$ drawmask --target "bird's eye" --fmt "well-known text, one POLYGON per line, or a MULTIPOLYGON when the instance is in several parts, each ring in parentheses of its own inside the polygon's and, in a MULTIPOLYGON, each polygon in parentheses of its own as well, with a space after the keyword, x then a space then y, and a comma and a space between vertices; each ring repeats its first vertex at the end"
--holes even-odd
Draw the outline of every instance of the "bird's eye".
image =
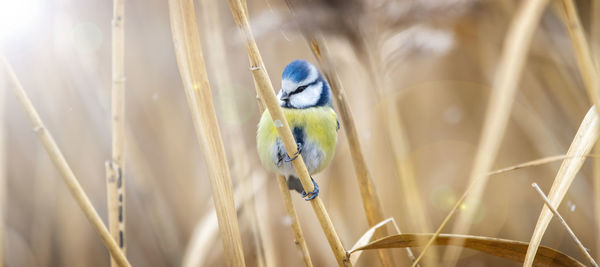
POLYGON ((302 86, 300 86, 293 92, 295 93, 299 93, 305 90, 308 86, 306 85, 302 86))

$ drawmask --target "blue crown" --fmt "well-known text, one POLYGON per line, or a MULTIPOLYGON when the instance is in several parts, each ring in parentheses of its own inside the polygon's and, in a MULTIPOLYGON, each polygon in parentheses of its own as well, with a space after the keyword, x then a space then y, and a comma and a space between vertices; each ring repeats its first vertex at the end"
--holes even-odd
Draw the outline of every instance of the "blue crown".
POLYGON ((294 60, 286 66, 282 74, 282 79, 285 79, 290 80, 297 83, 302 81, 307 78, 307 77, 310 73, 310 68, 311 64, 308 62, 304 60, 294 60))

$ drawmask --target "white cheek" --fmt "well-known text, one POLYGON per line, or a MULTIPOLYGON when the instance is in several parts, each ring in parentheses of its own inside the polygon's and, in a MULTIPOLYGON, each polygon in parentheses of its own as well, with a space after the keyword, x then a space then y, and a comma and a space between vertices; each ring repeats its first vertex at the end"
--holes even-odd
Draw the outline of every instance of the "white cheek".
POLYGON ((280 106, 284 104, 284 102, 279 99, 281 99, 282 91, 281 89, 277 94, 276 96, 278 100, 280 106))
POLYGON ((290 103, 295 107, 299 108, 303 108, 313 106, 317 103, 319 99, 321 94, 322 82, 313 85, 307 88, 301 93, 293 95, 290 99, 290 103))

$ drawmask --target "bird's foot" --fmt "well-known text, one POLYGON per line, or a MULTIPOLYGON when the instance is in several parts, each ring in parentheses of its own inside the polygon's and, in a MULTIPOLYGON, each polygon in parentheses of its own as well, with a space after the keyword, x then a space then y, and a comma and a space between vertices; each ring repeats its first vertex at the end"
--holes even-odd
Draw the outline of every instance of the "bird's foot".
POLYGON ((313 199, 318 196, 319 192, 320 192, 318 184, 316 183, 312 177, 311 176, 311 181, 312 181, 314 186, 314 190, 308 193, 307 194, 305 190, 303 190, 301 194, 303 198, 307 201, 309 201, 313 199))
POLYGON ((297 152, 293 154, 294 155, 290 158, 288 154, 286 153, 284 161, 286 162, 290 162, 296 159, 300 154, 302 150, 302 143, 297 143, 297 152))

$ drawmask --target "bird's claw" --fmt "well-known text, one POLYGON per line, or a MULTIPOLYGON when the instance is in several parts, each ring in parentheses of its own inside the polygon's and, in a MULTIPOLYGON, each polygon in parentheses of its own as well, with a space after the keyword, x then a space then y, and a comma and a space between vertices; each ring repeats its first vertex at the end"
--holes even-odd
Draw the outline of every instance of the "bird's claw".
POLYGON ((287 156, 287 152, 285 156, 284 162, 290 162, 296 159, 300 154, 302 150, 302 143, 297 143, 297 152, 293 154, 294 155, 290 158, 288 154, 287 156))
POLYGON ((305 190, 303 190, 301 194, 303 198, 307 201, 309 201, 313 199, 318 196, 320 190, 318 185, 311 176, 311 180, 314 186, 314 190, 308 193, 307 194, 305 190))

